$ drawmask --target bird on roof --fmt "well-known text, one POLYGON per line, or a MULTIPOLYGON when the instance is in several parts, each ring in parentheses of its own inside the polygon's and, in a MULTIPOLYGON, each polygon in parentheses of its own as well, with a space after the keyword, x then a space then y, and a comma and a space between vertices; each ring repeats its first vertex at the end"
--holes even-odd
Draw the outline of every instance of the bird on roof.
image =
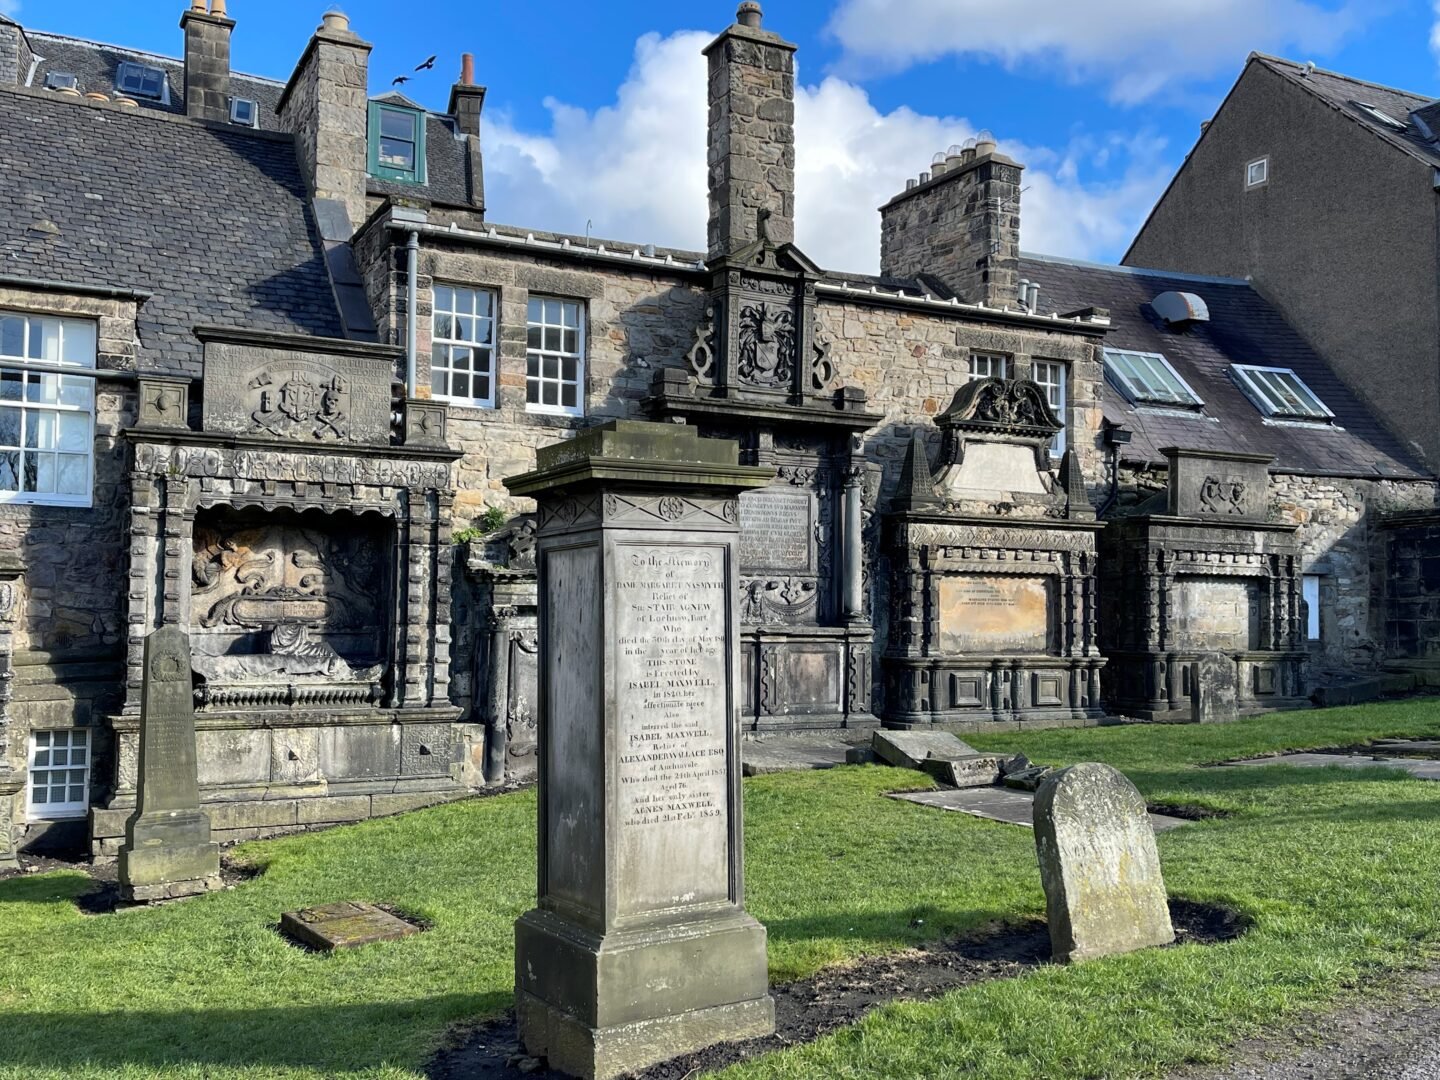
POLYGON ((415 71, 429 70, 433 69, 437 60, 437 55, 432 55, 421 64, 415 68, 415 71))
POLYGON ((410 77, 406 76, 400 76, 392 80, 392 86, 401 86, 410 81, 410 77))

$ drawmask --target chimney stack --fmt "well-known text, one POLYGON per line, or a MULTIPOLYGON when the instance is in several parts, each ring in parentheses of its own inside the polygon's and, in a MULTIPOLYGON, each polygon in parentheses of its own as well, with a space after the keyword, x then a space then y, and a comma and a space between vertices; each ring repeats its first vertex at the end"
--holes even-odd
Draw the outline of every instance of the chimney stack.
POLYGON ((756 0, 745 0, 737 12, 737 21, 718 36, 704 51, 709 63, 709 259, 724 258, 759 238, 761 211, 768 213, 767 235, 776 242, 794 242, 794 45, 762 27, 762 11, 756 0))
POLYGON ((190 8, 183 14, 180 24, 185 36, 184 65, 184 89, 187 115, 192 118, 228 123, 230 113, 231 36, 236 22, 228 18, 225 0, 208 0, 192 0, 190 8))
POLYGON ((463 53, 460 79, 452 88, 448 112, 455 117, 459 131, 478 139, 480 132, 481 116, 487 88, 475 84, 473 53, 463 53))
POLYGON ((976 138, 937 156, 931 170, 882 207, 881 275, 912 278, 925 273, 939 280, 963 301, 999 307, 1016 304, 1019 279, 1019 220, 1022 165, 1000 153, 993 135, 982 131, 976 138))
POLYGON ((368 57, 373 47, 351 31, 348 16, 334 9, 326 12, 282 94, 277 109, 282 127, 295 135, 297 156, 314 198, 341 204, 345 209, 351 231, 365 221, 368 136, 368 57))

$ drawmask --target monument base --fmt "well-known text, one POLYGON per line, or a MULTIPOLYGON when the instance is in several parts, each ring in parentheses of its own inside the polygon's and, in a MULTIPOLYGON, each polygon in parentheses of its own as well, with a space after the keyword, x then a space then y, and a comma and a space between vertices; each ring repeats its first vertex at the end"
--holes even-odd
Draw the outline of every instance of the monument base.
POLYGON ((547 1059, 550 1068, 589 1080, 608 1080, 714 1044, 762 1036, 774 1031, 774 1004, 769 995, 765 928, 743 912, 679 924, 613 932, 603 936, 550 912, 534 910, 521 917, 516 926, 517 1015, 521 1041, 527 1053, 547 1059))
POLYGON ((136 902, 192 895, 220 888, 219 847, 209 841, 210 831, 208 819, 200 811, 182 812, 138 816, 127 827, 127 842, 119 854, 118 876, 123 897, 136 902))

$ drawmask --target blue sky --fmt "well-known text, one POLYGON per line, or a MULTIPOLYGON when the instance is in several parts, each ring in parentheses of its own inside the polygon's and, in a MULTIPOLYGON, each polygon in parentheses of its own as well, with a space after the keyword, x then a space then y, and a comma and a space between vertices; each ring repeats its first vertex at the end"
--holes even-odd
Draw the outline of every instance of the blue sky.
MULTIPOLYGON (((878 205, 928 165, 932 154, 986 127, 1028 168, 1021 220, 1025 249, 1106 261, 1115 260, 1241 69, 1249 50, 1266 51, 1438 97, 1440 0, 1028 0, 1024 3, 982 0, 766 0, 766 25, 800 45, 797 114, 798 241, 824 266, 873 273, 878 259, 878 205)), ((375 44, 371 65, 372 93, 434 53, 440 58, 433 72, 416 75, 404 90, 430 108, 444 109, 462 50, 476 53, 478 80, 488 86, 484 131, 489 217, 496 222, 576 232, 629 241, 701 247, 704 241, 704 68, 698 49, 734 17, 734 2, 506 0, 343 0, 356 31, 375 44)), ((182 0, 0 0, 26 26, 180 55, 182 0)), ((285 79, 326 5, 308 0, 230 0, 236 69, 285 79)))

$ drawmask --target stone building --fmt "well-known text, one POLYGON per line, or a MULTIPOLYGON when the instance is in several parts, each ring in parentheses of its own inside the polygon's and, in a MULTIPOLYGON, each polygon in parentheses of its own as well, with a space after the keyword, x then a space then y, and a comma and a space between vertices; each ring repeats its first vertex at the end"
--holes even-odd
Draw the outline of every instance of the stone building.
MULTIPOLYGON (((1301 648, 1298 698, 1326 674, 1373 670, 1385 657, 1385 545, 1370 530, 1376 508, 1430 509, 1434 482, 1261 295, 1242 282, 1089 266, 1019 253, 1022 168, 988 137, 943 153, 881 209, 882 264, 875 276, 822 269, 793 244, 794 47, 766 28, 752 2, 710 47, 709 250, 689 252, 498 225, 485 208, 480 140, 484 94, 467 59, 442 116, 395 94, 367 95, 369 46, 341 14, 327 13, 286 84, 230 71, 231 20, 221 0, 183 12, 183 61, 40 33, 0 17, 0 220, 0 378, 17 389, 0 397, 0 667, 0 860, 13 842, 71 839, 110 855, 132 798, 138 646, 155 625, 179 624, 195 638, 201 794, 222 840, 299 829, 447 799, 526 770, 533 758, 535 530, 528 501, 509 498, 502 480, 533 468, 535 450, 613 418, 668 418, 741 443, 743 463, 775 468, 774 484, 741 500, 742 716, 750 731, 942 721, 974 725, 1099 722, 1106 714, 1105 609, 1133 598, 1104 588, 1102 522, 1139 514, 1166 485, 1167 446, 1273 456, 1263 520, 1294 526, 1314 642, 1301 648), (885 531, 938 474, 952 498, 915 557, 885 531), (962 582, 922 631, 901 563, 922 569, 932 557, 962 582), (900 689, 886 671, 962 672, 970 707, 900 689), (946 652, 981 617, 1001 622, 980 652, 946 652), (1283 370, 1279 384, 1247 381, 1247 368, 1283 370), (1021 404, 1038 423, 1002 419, 1021 404)), ((1239 671, 1247 650, 1216 640, 1239 671)))

